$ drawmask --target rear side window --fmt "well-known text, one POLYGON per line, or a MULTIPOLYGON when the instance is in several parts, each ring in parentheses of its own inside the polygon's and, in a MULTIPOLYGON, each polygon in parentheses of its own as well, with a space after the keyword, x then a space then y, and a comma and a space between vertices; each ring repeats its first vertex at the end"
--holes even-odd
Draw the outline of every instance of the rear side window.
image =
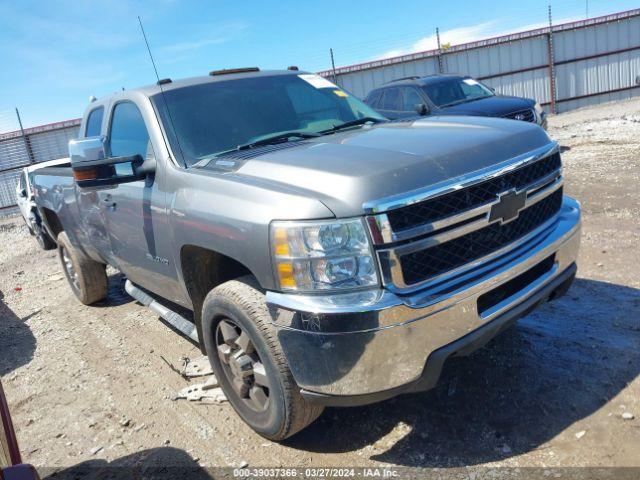
POLYGON ((118 103, 114 108, 109 139, 110 152, 113 157, 139 155, 146 158, 149 141, 149 135, 141 114, 136 105, 131 102, 118 103))
POLYGON ((104 112, 104 107, 98 107, 90 112, 87 121, 85 133, 85 137, 90 137, 99 136, 101 132, 101 129, 104 112))
POLYGON ((424 102, 418 93, 414 88, 404 88, 403 91, 403 111, 415 111, 418 104, 423 104, 424 102))
POLYGON ((384 110, 400 110, 400 90, 397 88, 391 88, 386 90, 385 90, 382 96, 379 109, 380 108, 384 110))

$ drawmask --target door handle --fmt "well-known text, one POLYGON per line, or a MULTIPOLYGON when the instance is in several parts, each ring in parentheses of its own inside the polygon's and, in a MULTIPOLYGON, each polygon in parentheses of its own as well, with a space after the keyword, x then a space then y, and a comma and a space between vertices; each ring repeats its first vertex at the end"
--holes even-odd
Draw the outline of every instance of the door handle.
POLYGON ((106 207, 110 208, 114 208, 116 205, 116 204, 112 199, 112 198, 111 194, 106 194, 102 199, 102 203, 105 204, 106 207))

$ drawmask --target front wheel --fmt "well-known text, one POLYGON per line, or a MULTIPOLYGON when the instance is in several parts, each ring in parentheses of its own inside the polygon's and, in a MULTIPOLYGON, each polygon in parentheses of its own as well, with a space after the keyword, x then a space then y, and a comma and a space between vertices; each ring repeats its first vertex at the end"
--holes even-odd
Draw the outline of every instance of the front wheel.
POLYGON ((323 407, 310 404, 303 399, 289 368, 279 343, 266 306, 265 297, 253 277, 247 276, 223 284, 213 289, 206 297, 203 306, 202 324, 205 347, 213 370, 230 403, 243 420, 260 435, 275 441, 283 440, 308 426, 322 413, 323 407))

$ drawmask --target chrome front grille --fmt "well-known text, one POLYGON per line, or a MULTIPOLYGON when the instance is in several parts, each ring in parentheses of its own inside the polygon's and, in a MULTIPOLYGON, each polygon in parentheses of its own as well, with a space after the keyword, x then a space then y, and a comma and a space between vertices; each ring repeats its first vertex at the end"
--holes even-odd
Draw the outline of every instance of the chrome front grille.
MULTIPOLYGON (((397 291, 412 290, 441 282, 465 273, 513 249, 515 245, 533 238, 555 221, 562 204, 562 188, 561 161, 556 143, 487 171, 455 181, 447 185, 434 187, 433 193, 425 191, 404 200, 392 199, 378 204, 392 206, 384 213, 376 213, 367 217, 378 257, 385 286, 397 291)), ((372 212, 381 210, 375 204, 369 204, 372 212)))
POLYGON ((389 222, 394 232, 401 232, 413 229, 425 224, 440 220, 495 200, 496 195, 511 189, 520 189, 557 172, 561 165, 560 156, 557 152, 548 157, 498 177, 481 182, 464 189, 440 196, 433 199, 408 206, 388 213, 389 222))
POLYGON ((522 212, 517 219, 505 224, 495 223, 435 246, 404 255, 399 258, 405 284, 411 285, 450 271, 490 254, 514 242, 543 224, 559 212, 562 201, 562 187, 544 199, 522 212))
POLYGON ((526 109, 506 114, 505 118, 515 119, 518 120, 530 122, 535 122, 535 114, 533 109, 526 109))

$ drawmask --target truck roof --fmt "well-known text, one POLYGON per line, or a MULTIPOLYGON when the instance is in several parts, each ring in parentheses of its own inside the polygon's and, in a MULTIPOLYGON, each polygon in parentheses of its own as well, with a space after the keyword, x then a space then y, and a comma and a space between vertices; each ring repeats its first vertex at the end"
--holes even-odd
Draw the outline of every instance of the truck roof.
MULTIPOLYGON (((162 84, 162 90, 166 92, 172 90, 194 85, 219 82, 237 79, 258 77, 280 75, 291 75, 308 74, 308 72, 293 70, 266 70, 264 71, 246 71, 238 73, 233 73, 193 77, 175 80, 162 84)), ((161 92, 160 85, 153 84, 126 90, 128 92, 139 92, 149 97, 153 96, 161 92)), ((105 96, 101 100, 120 94, 122 92, 114 92, 113 94, 105 96)))
POLYGON ((425 85, 434 84, 454 79, 470 78, 466 75, 458 74, 430 74, 432 75, 405 77, 392 80, 379 87, 375 88, 373 91, 390 88, 391 86, 406 85, 425 85))

